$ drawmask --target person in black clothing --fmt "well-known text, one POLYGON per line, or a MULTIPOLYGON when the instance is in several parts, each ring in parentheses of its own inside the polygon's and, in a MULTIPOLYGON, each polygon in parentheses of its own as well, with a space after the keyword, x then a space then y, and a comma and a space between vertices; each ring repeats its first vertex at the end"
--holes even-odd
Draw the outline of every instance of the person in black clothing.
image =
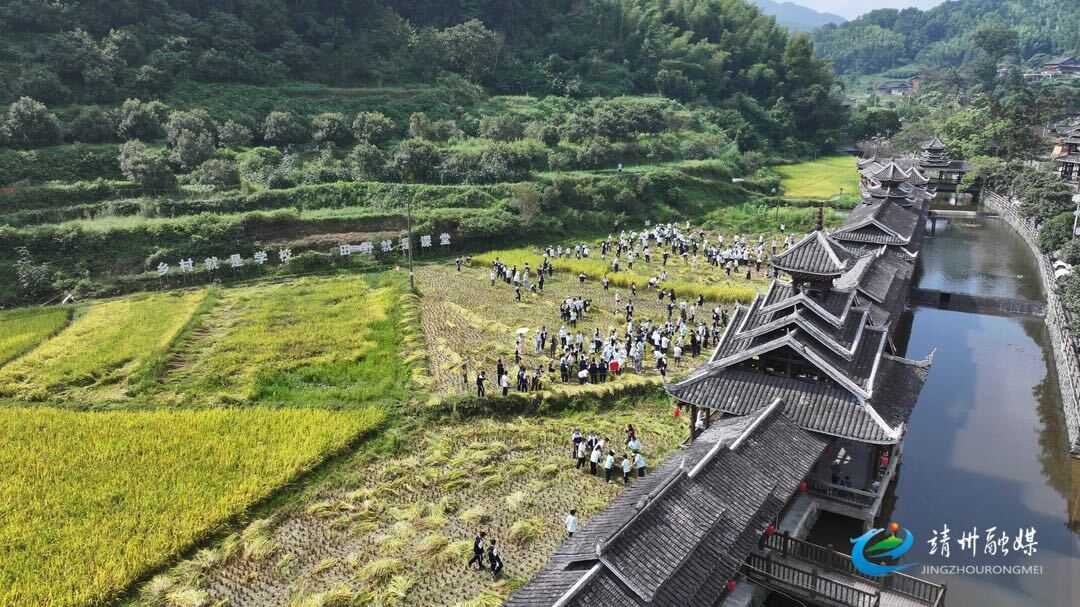
POLYGON ((496 540, 492 540, 489 548, 488 549, 488 558, 493 580, 497 580, 499 574, 503 568, 503 564, 497 548, 496 547, 496 540))
POLYGON ((483 571, 484 567, 483 561, 484 551, 484 546, 486 534, 485 532, 481 532, 474 538, 473 553, 473 557, 468 561, 467 568, 471 568, 474 562, 477 563, 479 570, 483 571))
POLYGON ((484 397, 485 393, 484 381, 486 380, 485 374, 483 371, 479 371, 476 379, 477 391, 477 397, 484 397))
POLYGON ((588 369, 591 383, 598 383, 598 379, 599 369, 598 365, 595 359, 592 359, 589 365, 588 369))

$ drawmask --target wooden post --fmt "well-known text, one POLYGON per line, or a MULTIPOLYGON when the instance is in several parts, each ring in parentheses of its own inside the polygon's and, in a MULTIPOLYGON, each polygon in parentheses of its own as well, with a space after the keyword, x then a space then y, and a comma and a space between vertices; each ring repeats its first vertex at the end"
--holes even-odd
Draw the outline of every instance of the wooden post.
POLYGON ((696 430, 696 426, 695 426, 698 413, 698 409, 697 405, 691 405, 690 418, 689 422, 691 445, 697 437, 696 430))

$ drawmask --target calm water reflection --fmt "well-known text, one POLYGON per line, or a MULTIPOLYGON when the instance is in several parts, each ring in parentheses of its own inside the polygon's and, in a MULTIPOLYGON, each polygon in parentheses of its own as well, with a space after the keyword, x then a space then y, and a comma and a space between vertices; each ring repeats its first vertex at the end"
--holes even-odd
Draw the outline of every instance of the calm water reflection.
POLYGON ((1000 219, 974 218, 970 219, 933 219, 935 237, 924 239, 921 257, 921 272, 917 284, 924 288, 952 292, 1034 299, 1043 299, 1043 294, 1034 257, 1021 237, 1000 219))
MULTIPOLYGON (((1067 443, 1048 331, 1040 319, 978 315, 919 307, 910 314, 909 356, 920 358, 937 347, 933 368, 910 423, 901 473, 880 524, 897 519, 924 540, 948 523, 953 539, 950 559, 929 554, 929 544, 917 544, 908 557, 922 564, 1034 564, 1043 566, 1043 575, 997 576, 926 576, 948 584, 949 605, 1077 605, 1080 600, 1080 538, 1075 520, 1077 489, 1073 479, 1078 463, 1067 456, 1067 443), (1014 552, 1005 557, 985 555, 983 536, 976 555, 962 551, 956 541, 964 531, 976 527, 980 536, 993 525, 1015 537, 1018 528, 1035 527, 1038 547, 1031 557, 1014 552)), ((934 237, 924 242, 918 283, 920 287, 997 296, 1043 298, 1034 259, 1025 243, 1000 219, 959 220, 938 220, 934 237)))

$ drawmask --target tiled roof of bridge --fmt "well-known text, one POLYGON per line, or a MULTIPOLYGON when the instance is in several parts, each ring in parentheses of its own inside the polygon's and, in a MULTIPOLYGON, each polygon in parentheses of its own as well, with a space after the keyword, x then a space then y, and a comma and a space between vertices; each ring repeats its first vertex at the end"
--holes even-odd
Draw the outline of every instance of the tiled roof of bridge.
POLYGON ((751 415, 719 420, 685 451, 673 453, 650 475, 637 481, 557 549, 548 567, 510 597, 507 606, 618 607, 713 605, 723 594, 727 581, 733 578, 769 522, 780 512, 820 457, 825 442, 800 429, 782 413, 784 404, 775 401, 751 415))

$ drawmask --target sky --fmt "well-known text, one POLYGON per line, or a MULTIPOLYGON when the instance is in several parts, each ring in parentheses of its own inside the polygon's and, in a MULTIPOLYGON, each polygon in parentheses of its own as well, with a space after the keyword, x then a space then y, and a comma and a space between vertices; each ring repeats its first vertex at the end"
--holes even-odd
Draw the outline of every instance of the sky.
POLYGON ((912 6, 922 9, 927 9, 939 4, 944 0, 787 0, 822 12, 833 13, 844 17, 848 19, 852 19, 871 10, 882 8, 903 8, 912 6))

